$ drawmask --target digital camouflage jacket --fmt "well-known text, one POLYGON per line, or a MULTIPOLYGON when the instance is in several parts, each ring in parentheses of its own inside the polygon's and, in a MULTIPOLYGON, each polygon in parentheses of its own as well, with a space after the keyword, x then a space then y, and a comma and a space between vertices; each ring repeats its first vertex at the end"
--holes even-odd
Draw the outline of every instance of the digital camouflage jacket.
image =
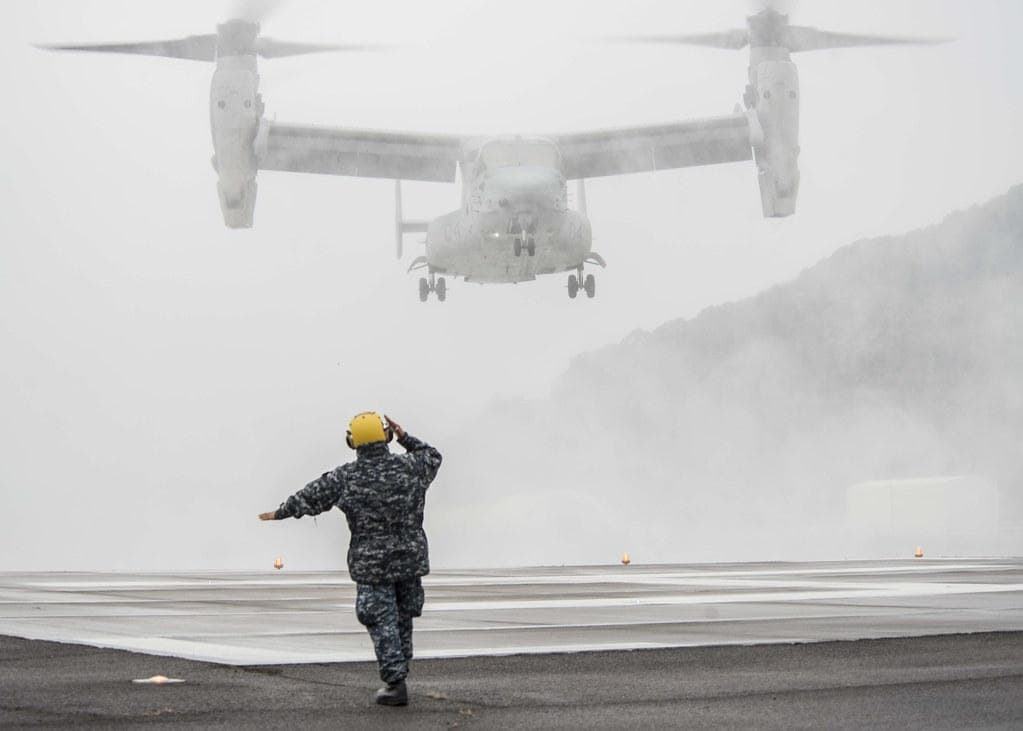
POLYGON ((442 457, 437 449, 405 433, 398 441, 408 452, 403 455, 392 454, 385 442, 358 447, 356 460, 327 472, 287 499, 275 512, 276 519, 320 514, 335 506, 344 511, 351 533, 347 562, 351 578, 358 583, 378 584, 402 581, 429 573, 428 546, 423 524, 426 491, 440 467, 442 457))

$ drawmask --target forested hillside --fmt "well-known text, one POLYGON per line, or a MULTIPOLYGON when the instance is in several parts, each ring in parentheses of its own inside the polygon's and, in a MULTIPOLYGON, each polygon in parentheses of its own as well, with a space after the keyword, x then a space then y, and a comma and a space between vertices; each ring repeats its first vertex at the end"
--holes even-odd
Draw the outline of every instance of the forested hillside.
POLYGON ((1023 481, 1023 185, 1004 196, 907 235, 853 242, 791 281, 746 300, 709 308, 692 319, 671 321, 651 332, 636 332, 618 344, 578 357, 546 398, 524 403, 498 403, 463 436, 444 467, 448 492, 431 497, 442 516, 433 538, 445 544, 489 538, 494 554, 479 561, 562 563, 611 559, 622 549, 660 561, 767 557, 842 556, 845 489, 864 480, 955 474, 982 475, 999 485, 1004 522, 1021 522, 1023 481))

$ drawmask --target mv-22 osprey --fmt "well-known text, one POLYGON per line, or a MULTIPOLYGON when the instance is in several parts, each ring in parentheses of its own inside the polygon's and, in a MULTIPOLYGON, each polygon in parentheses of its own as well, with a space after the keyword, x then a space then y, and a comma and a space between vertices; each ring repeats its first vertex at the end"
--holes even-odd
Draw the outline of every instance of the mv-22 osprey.
POLYGON ((333 46, 282 42, 259 36, 259 23, 235 18, 217 26, 217 33, 169 41, 110 44, 46 46, 51 49, 145 54, 216 62, 210 94, 210 115, 220 203, 227 227, 248 229, 253 223, 258 171, 266 170, 395 179, 396 183, 396 238, 399 259, 405 233, 425 233, 425 254, 411 263, 410 270, 425 270, 418 287, 422 302, 433 292, 441 302, 446 298, 446 275, 481 283, 530 281, 543 274, 569 272, 567 292, 574 299, 582 289, 589 298, 595 295, 595 275, 583 271, 587 265, 606 266, 603 258, 591 249, 591 228, 585 211, 585 178, 723 163, 755 159, 764 217, 780 217, 794 214, 799 183, 798 76, 790 52, 862 45, 930 42, 934 41, 831 33, 789 24, 787 16, 770 8, 747 18, 747 29, 714 34, 645 37, 631 40, 688 43, 738 49, 750 45, 749 81, 744 96, 745 107, 728 116, 582 133, 487 138, 295 125, 266 120, 258 88, 257 57, 271 58, 328 50, 362 50, 361 46, 333 46), (462 180, 461 208, 426 223, 403 220, 400 180, 455 182, 458 172, 462 180), (568 180, 579 180, 578 210, 569 209, 568 180))

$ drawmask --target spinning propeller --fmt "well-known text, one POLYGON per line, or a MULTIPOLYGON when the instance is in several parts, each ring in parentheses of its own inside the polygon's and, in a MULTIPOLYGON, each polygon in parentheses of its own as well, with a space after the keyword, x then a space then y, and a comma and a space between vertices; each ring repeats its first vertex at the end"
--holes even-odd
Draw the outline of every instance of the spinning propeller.
POLYGON ((899 37, 865 34, 836 33, 807 26, 790 25, 788 16, 771 7, 767 7, 747 17, 747 28, 730 30, 714 33, 637 36, 621 39, 629 41, 695 45, 737 50, 746 47, 779 47, 795 52, 860 46, 937 44, 947 42, 945 38, 925 38, 899 37))
POLYGON ((255 55, 269 59, 331 51, 366 51, 379 49, 378 45, 358 44, 325 44, 283 41, 259 35, 260 23, 282 4, 281 0, 249 0, 235 4, 231 19, 217 26, 217 33, 187 36, 179 39, 117 43, 40 45, 42 49, 53 50, 134 54, 213 62, 220 56, 255 55))

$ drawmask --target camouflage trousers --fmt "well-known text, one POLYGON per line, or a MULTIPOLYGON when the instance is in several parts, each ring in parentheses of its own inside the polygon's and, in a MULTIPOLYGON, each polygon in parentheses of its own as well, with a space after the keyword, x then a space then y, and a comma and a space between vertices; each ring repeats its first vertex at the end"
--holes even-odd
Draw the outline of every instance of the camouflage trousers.
POLYGON ((366 627, 373 642, 381 679, 388 684, 405 679, 408 673, 408 663, 413 655, 412 638, 413 618, 421 615, 424 599, 424 592, 420 577, 410 580, 395 583, 373 584, 358 583, 355 608, 358 621, 366 627))

